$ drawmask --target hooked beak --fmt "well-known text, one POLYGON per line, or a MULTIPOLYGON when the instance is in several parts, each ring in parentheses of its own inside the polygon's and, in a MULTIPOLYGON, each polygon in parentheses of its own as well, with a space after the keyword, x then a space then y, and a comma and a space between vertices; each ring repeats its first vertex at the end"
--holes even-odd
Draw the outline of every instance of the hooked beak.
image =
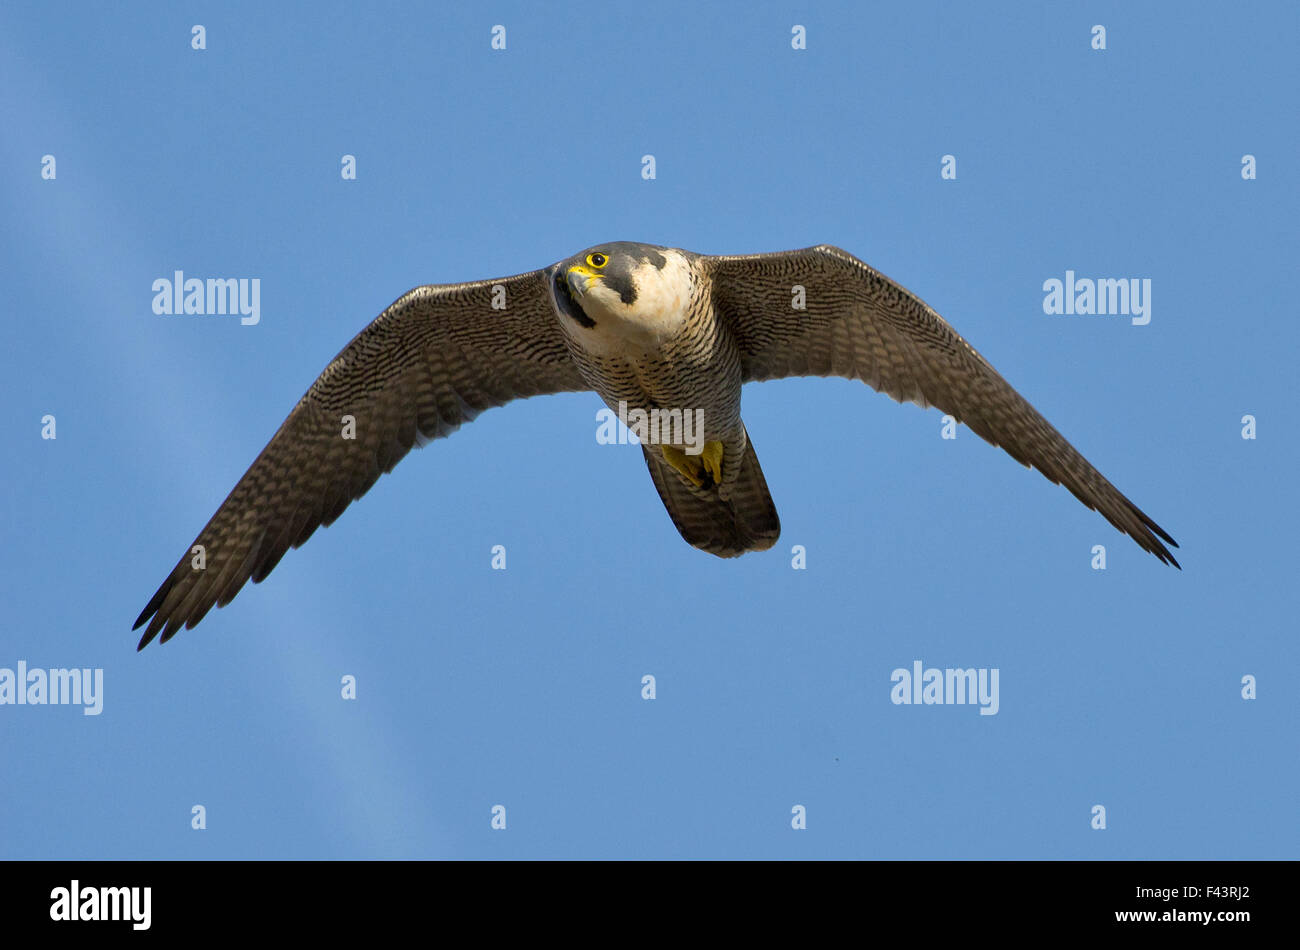
POLYGON ((577 297, 583 296, 594 281, 600 279, 600 275, 583 265, 576 265, 569 268, 566 273, 566 281, 571 292, 577 297))
POLYGON ((591 328, 595 326, 595 322, 586 315, 579 301, 597 275, 593 274, 586 268, 579 265, 563 271, 557 266, 551 279, 552 294, 557 310, 584 327, 591 328))

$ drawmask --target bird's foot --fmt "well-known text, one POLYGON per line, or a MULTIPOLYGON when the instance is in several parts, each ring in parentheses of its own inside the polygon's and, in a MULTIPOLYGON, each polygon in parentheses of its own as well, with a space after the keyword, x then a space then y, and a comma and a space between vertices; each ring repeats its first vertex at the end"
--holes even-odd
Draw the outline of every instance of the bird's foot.
POLYGON ((722 465, 724 450, 722 442, 718 441, 712 441, 706 443, 701 454, 705 470, 711 475, 715 484, 722 484, 722 465))
POLYGON ((666 461, 696 487, 701 488, 705 486, 706 474, 713 484, 721 484, 722 476, 723 444, 719 441, 706 442, 700 454, 691 455, 678 448, 668 445, 661 445, 661 451, 666 461))

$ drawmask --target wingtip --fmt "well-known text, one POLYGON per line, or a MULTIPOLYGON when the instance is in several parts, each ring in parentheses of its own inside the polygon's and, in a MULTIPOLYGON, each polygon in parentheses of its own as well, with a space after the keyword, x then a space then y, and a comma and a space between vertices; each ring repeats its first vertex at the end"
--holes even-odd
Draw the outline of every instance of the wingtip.
MULTIPOLYGON (((1142 546, 1159 559, 1163 564, 1170 565, 1181 571, 1181 565, 1166 545, 1150 535, 1142 546)), ((1178 544, 1162 532, 1160 534, 1172 547, 1177 548, 1178 544)))
POLYGON ((137 653, 153 640, 162 624, 151 622, 151 618, 156 621, 158 612, 161 608, 166 597, 174 585, 174 576, 169 576, 160 586, 137 618, 132 627, 133 632, 148 622, 148 628, 137 646, 137 653))
MULTIPOLYGON (((153 641, 157 633, 157 629, 152 623, 149 628, 142 634, 136 648, 137 652, 142 651, 149 643, 153 641)), ((138 621, 134 629, 138 629, 140 625, 138 621)))

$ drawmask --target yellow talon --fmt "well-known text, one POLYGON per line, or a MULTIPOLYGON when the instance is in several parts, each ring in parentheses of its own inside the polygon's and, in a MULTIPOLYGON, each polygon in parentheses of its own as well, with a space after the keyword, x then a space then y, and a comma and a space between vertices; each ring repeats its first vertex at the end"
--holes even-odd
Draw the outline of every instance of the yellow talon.
POLYGON ((696 487, 705 487, 704 473, 708 475, 714 484, 720 484, 722 477, 722 461, 724 452, 722 443, 718 441, 707 442, 699 455, 689 455, 680 449, 669 445, 660 445, 665 460, 696 487))
POLYGON ((665 459, 669 464, 697 487, 703 487, 703 480, 699 473, 702 468, 702 464, 698 456, 688 456, 681 450, 669 445, 661 445, 660 448, 665 459))
POLYGON ((724 450, 721 441, 713 441, 706 444, 702 453, 702 457, 704 468, 712 477, 715 484, 721 484, 722 478, 722 465, 724 450))

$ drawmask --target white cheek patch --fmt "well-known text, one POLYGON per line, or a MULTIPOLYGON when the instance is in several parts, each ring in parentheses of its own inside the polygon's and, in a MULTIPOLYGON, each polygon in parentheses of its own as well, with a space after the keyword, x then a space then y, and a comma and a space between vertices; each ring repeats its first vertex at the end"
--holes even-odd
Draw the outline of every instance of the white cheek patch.
POLYGON ((628 308, 622 303, 620 295, 598 281, 591 284, 584 295, 583 302, 584 308, 592 311, 592 316, 599 318, 605 318, 624 319, 627 315, 628 308))
POLYGON ((662 270, 647 262, 642 264, 633 272, 638 292, 634 303, 625 307, 629 318, 645 325, 660 324, 667 330, 680 323, 688 306, 691 286, 689 268, 685 260, 678 255, 667 252, 667 262, 662 270))

